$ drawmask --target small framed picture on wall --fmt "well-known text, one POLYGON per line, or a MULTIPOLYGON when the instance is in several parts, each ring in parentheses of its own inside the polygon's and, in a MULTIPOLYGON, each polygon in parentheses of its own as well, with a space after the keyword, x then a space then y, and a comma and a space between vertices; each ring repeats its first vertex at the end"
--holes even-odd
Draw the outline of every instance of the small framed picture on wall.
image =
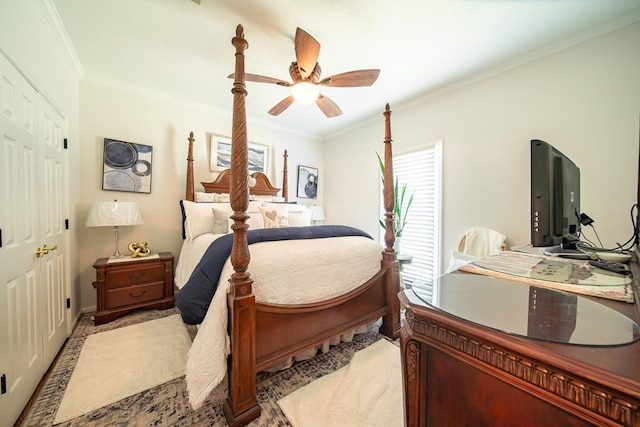
POLYGON ((316 199, 318 190, 318 169, 313 167, 299 165, 298 168, 297 193, 297 197, 301 198, 305 198, 316 199))
POLYGON ((139 144, 104 138, 103 173, 103 190, 145 193, 151 193, 152 159, 153 146, 139 144))

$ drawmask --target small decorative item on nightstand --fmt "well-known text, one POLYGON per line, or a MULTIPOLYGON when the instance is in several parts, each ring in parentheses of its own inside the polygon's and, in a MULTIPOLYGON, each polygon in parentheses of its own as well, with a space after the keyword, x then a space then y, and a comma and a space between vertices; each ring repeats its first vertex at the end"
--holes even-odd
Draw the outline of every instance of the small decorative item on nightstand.
POLYGON ((141 242, 139 243, 133 242, 128 245, 129 252, 133 253, 131 255, 132 258, 145 257, 150 255, 151 253, 150 249, 148 247, 148 243, 146 242, 141 242))
POLYGON ((109 322, 122 315, 134 309, 143 308, 168 309, 174 306, 174 284, 173 267, 174 257, 169 251, 148 257, 127 259, 101 258, 96 261, 93 266, 96 270, 96 281, 92 283, 97 292, 97 308, 95 316, 95 324, 97 325, 109 322))

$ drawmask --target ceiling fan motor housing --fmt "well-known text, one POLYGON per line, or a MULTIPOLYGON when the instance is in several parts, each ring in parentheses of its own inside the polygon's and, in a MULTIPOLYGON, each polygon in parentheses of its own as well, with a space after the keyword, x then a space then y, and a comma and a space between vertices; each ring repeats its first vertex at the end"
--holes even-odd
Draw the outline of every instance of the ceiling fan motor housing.
POLYGON ((303 81, 309 81, 313 83, 317 83, 320 79, 321 73, 321 66, 317 63, 307 79, 303 79, 300 73, 299 65, 295 61, 290 64, 289 71, 292 80, 294 84, 303 81))

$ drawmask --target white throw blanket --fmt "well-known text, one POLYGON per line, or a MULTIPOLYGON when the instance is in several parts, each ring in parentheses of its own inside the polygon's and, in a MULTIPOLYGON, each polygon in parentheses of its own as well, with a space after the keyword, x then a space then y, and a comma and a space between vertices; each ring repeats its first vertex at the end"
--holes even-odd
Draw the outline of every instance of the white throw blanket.
POLYGON ((463 247, 459 248, 460 252, 467 255, 478 256, 487 256, 496 254, 502 251, 506 241, 506 236, 503 234, 494 230, 482 228, 473 229, 467 230, 461 243, 463 247))
MULTIPOLYGON (((284 304, 298 304, 325 301, 355 289, 375 275, 381 267, 382 246, 373 240, 358 236, 302 240, 263 242, 250 245, 251 261, 248 271, 254 281, 253 290, 257 301, 284 304)), ((234 271, 228 260, 223 269, 216 293, 191 347, 186 370, 186 379, 190 402, 194 409, 199 408, 211 392, 223 379, 227 368, 226 359, 230 351, 229 338, 227 332, 227 309, 226 296, 229 290, 228 280, 234 271)))

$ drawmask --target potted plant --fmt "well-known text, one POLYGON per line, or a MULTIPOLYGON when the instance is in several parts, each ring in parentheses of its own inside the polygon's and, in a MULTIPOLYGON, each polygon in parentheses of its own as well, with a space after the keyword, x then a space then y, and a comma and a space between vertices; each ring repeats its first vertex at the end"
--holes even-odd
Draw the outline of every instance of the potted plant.
MULTIPOLYGON (((394 208, 393 213, 394 220, 392 224, 393 226, 393 231, 396 241, 395 245, 396 252, 400 253, 400 242, 404 228, 407 223, 407 218, 409 210, 413 201, 414 194, 411 194, 406 201, 407 193, 407 183, 400 185, 397 177, 395 177, 394 184, 394 208)), ((376 152, 382 176, 381 178, 384 186, 384 178, 385 166, 380 154, 376 152)), ((382 220, 378 220, 383 229, 386 229, 386 223, 382 220)))

